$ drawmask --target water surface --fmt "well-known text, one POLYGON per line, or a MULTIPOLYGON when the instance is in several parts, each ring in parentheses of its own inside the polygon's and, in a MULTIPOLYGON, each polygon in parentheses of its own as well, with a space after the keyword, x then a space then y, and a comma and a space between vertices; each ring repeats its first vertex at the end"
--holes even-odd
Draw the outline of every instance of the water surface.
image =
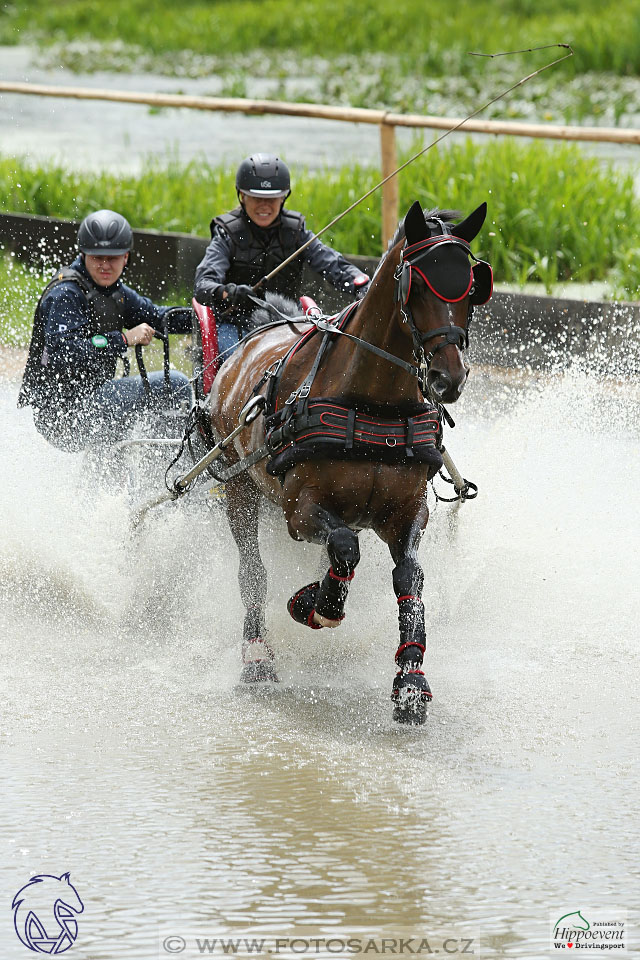
MULTIPOLYGON (((86 461, 54 451, 34 432, 28 411, 15 410, 15 383, 0 391, 3 448, 0 509, 1 639, 0 750, 3 788, 0 797, 1 955, 8 960, 29 955, 13 933, 10 900, 32 875, 69 872, 85 905, 72 955, 77 960, 140 960, 171 955, 157 945, 168 934, 186 938, 188 959, 198 955, 190 933, 234 937, 428 938, 433 949, 473 939, 474 957, 547 957, 550 914, 626 912, 638 928, 638 886, 638 545, 640 526, 635 498, 640 482, 637 387, 573 372, 543 378, 475 369, 446 443, 461 470, 481 487, 478 499, 459 510, 438 504, 420 552, 425 569, 429 646, 425 664, 435 696, 426 728, 408 731, 392 724, 389 698, 397 633, 390 558, 373 535, 362 535, 362 558, 341 630, 306 632, 286 616, 285 599, 317 574, 318 548, 293 544, 270 513, 262 525, 263 548, 270 574, 269 625, 283 683, 270 694, 238 689, 241 609, 236 583, 236 552, 219 511, 160 509, 137 538, 128 531, 130 499, 118 481, 99 483, 86 461)), ((156 475, 143 495, 160 489, 156 475)))

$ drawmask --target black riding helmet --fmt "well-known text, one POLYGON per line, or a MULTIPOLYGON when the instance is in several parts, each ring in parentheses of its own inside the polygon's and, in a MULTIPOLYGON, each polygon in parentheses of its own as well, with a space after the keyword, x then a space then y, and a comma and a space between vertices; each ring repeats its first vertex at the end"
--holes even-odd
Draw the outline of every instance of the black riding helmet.
POLYGON ((238 167, 236 175, 236 187, 238 194, 242 193, 257 197, 281 197, 284 201, 290 194, 290 173, 286 164, 278 157, 272 154, 256 153, 243 160, 238 167))
POLYGON ((127 220, 121 215, 111 210, 104 209, 88 215, 82 222, 79 228, 77 242, 81 253, 95 256, 104 255, 116 256, 129 252, 133 246, 133 232, 127 220))

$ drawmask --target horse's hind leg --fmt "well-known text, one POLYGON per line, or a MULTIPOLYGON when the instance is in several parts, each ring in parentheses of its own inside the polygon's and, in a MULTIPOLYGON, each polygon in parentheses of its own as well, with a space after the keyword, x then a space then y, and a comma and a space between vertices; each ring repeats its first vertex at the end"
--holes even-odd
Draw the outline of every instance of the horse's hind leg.
POLYGON ((395 656, 398 672, 393 682, 392 695, 394 706, 393 719, 400 723, 419 725, 425 723, 428 704, 433 697, 422 669, 422 664, 426 646, 426 638, 422 592, 424 580, 423 570, 417 559, 417 548, 421 532, 415 531, 408 544, 389 546, 396 565, 393 571, 393 584, 398 604, 400 642, 395 656))
POLYGON ((242 653, 243 666, 241 677, 242 682, 278 681, 273 661, 273 653, 266 640, 265 611, 267 584, 266 571, 259 552, 258 526, 259 491, 248 477, 241 476, 228 483, 226 490, 227 515, 231 531, 239 551, 239 583, 242 601, 245 607, 242 653))
POLYGON ((313 512, 313 525, 305 530, 305 538, 314 542, 324 542, 331 566, 321 581, 317 581, 304 587, 288 601, 288 611, 296 621, 315 629, 325 626, 337 628, 344 617, 344 609, 350 584, 360 557, 358 538, 356 533, 345 525, 338 517, 323 509, 318 509, 313 512))

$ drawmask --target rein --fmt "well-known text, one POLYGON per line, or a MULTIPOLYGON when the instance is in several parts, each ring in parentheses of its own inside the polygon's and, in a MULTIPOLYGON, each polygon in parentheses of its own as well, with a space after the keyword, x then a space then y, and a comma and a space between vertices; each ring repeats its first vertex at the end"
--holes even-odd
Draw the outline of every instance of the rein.
MULTIPOLYGON (((342 319, 340 315, 337 319, 320 317, 314 320, 316 328, 330 337, 335 334, 346 337, 357 345, 403 369, 416 378, 423 396, 427 396, 428 390, 426 380, 429 365, 438 348, 425 357, 424 352, 421 345, 422 358, 418 357, 419 365, 412 364, 365 340, 348 333, 336 325, 342 319)), ((424 337, 441 335, 448 335, 450 331, 458 331, 462 328, 452 326, 440 328, 424 337)), ((456 426, 454 420, 441 403, 436 404, 450 427, 456 426)), ((457 338, 455 341, 444 341, 440 346, 445 346, 447 342, 457 342, 457 338)), ((421 336, 419 332, 415 326, 417 336, 421 336)))

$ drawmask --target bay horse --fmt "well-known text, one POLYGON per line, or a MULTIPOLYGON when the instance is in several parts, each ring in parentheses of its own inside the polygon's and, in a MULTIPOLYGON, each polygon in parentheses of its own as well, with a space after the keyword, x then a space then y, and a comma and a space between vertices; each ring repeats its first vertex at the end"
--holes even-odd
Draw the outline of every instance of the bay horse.
POLYGON ((263 496, 281 507, 292 539, 325 545, 331 565, 322 581, 304 586, 287 603, 292 618, 312 629, 340 626, 348 590, 360 558, 358 532, 369 527, 388 545, 394 564, 392 580, 398 604, 400 642, 396 655, 397 673, 393 681, 394 720, 403 723, 424 724, 431 692, 422 669, 426 640, 422 592, 424 577, 417 551, 428 518, 427 483, 441 465, 441 406, 458 400, 470 372, 464 358, 472 307, 490 298, 492 285, 491 267, 471 254, 470 245, 486 218, 486 202, 458 224, 455 211, 423 211, 418 201, 409 210, 379 264, 366 295, 337 318, 321 321, 306 335, 291 323, 261 330, 244 342, 220 369, 211 392, 211 423, 215 436, 228 436, 252 393, 265 397, 265 414, 235 438, 231 463, 263 449, 263 457, 226 484, 227 517, 240 554, 239 585, 245 610, 242 681, 278 680, 265 628, 266 572, 258 545, 258 509, 263 496), (265 462, 265 429, 271 461, 265 462))

